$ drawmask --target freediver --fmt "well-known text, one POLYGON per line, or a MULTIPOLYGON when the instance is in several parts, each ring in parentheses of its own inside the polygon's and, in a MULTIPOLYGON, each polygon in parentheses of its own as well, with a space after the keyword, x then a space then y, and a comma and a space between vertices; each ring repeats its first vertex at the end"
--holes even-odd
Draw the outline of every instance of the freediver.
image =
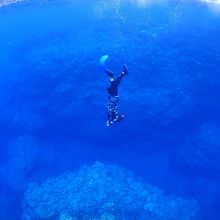
POLYGON ((104 70, 108 77, 110 84, 111 85, 107 88, 108 94, 108 109, 107 120, 106 125, 108 126, 112 125, 116 122, 121 122, 121 121, 124 117, 124 115, 123 114, 119 114, 118 109, 119 96, 118 93, 118 88, 123 77, 127 75, 128 75, 128 70, 126 65, 124 63, 123 68, 123 70, 115 80, 114 76, 113 72, 112 72, 105 67, 105 62, 109 56, 105 55, 100 60, 101 65, 104 67, 104 70))

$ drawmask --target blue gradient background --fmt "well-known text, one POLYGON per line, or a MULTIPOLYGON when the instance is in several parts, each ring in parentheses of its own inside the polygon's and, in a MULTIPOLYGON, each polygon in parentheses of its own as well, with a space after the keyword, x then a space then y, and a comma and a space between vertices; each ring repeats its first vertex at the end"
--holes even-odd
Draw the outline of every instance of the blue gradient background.
POLYGON ((92 164, 96 161, 118 165, 128 169, 148 183, 177 196, 196 199, 201 207, 201 219, 220 220, 220 178, 219 174, 220 168, 220 73, 219 69, 220 57, 220 14, 214 13, 204 4, 196 2, 184 2, 174 1, 162 4, 151 4, 143 8, 131 3, 121 4, 99 1, 62 2, 52 1, 44 3, 31 3, 15 4, 0 8, 0 144, 0 205, 8 220, 21 218, 23 194, 29 182, 39 182, 68 170, 75 171, 85 164, 92 164), (99 65, 99 58, 105 54, 110 55, 106 65, 117 74, 121 71, 123 62, 122 48, 130 73, 123 81, 120 87, 120 111, 125 114, 125 119, 122 123, 109 127, 105 127, 108 80, 99 65), (12 146, 15 140, 24 135, 37 138, 40 148, 35 159, 35 150, 22 153, 20 149, 12 146))

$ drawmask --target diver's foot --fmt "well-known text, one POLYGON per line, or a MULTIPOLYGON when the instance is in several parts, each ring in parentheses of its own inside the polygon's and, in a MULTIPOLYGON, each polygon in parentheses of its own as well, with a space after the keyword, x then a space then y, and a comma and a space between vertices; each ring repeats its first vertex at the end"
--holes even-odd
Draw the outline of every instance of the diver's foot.
POLYGON ((121 122, 124 118, 125 116, 122 114, 118 116, 117 121, 117 122, 121 122))
POLYGON ((111 121, 107 121, 106 124, 106 126, 109 126, 113 124, 113 122, 111 121))
POLYGON ((124 75, 128 75, 129 72, 127 67, 125 63, 123 66, 123 73, 124 75))
POLYGON ((110 126, 114 124, 116 122, 121 122, 124 118, 125 117, 122 113, 122 115, 117 115, 113 120, 109 120, 106 122, 106 126, 110 126))
POLYGON ((112 121, 117 122, 121 122, 121 121, 124 117, 123 113, 122 115, 117 115, 115 119, 112 121))

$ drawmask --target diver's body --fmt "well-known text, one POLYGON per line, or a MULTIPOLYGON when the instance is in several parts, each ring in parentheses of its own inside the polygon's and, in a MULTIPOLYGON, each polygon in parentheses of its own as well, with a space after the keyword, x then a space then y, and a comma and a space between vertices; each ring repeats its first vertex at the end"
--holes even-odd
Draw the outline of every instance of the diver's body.
POLYGON ((120 114, 119 115, 118 108, 119 97, 118 94, 118 88, 123 77, 128 74, 128 71, 126 65, 124 65, 123 70, 115 80, 112 72, 105 68, 105 72, 106 72, 110 82, 110 87, 107 88, 108 94, 109 94, 108 99, 108 110, 107 121, 106 125, 109 126, 115 123, 116 122, 120 122, 124 117, 124 115, 120 114))

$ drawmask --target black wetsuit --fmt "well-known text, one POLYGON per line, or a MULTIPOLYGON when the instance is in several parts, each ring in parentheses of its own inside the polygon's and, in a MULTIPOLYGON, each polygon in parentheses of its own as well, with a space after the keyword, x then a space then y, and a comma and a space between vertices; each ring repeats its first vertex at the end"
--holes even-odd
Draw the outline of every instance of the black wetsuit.
POLYGON ((123 78, 124 74, 120 74, 116 79, 116 80, 111 81, 111 84, 109 88, 107 88, 107 90, 109 94, 109 95, 114 96, 118 96, 118 87, 120 83, 122 78, 123 78))
POLYGON ((120 114, 119 116, 118 109, 118 104, 119 100, 118 91, 118 87, 124 75, 122 72, 115 80, 111 81, 111 85, 110 86, 107 90, 109 94, 108 99, 108 118, 107 125, 112 124, 121 120, 122 118, 120 114))

